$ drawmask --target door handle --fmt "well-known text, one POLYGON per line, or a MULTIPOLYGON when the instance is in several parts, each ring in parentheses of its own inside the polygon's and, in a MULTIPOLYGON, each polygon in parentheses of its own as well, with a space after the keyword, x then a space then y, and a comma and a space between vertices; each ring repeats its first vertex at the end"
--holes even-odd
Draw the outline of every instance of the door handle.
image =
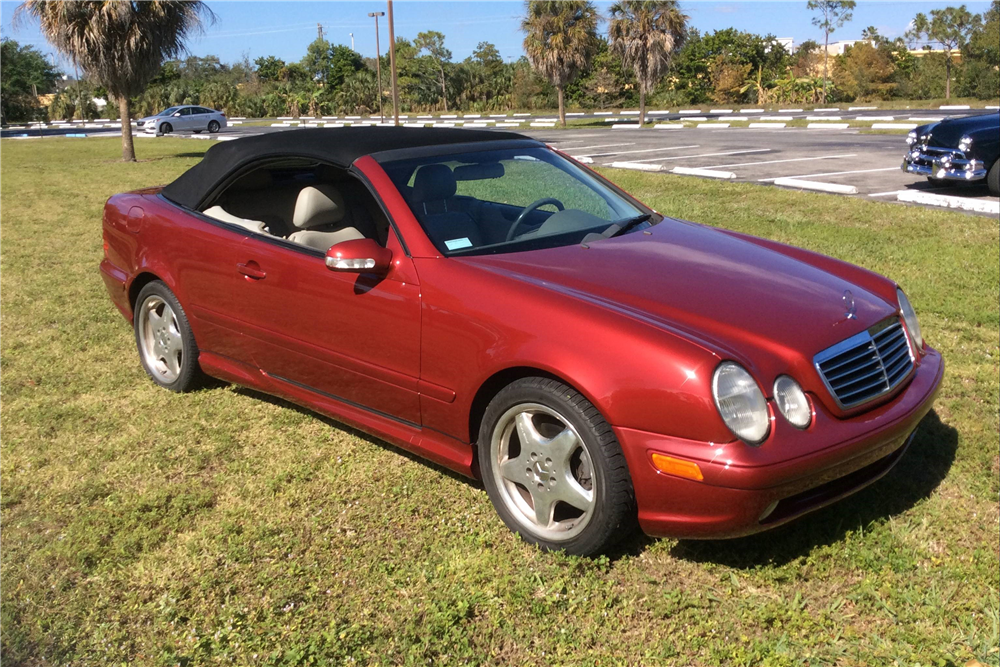
POLYGON ((237 266, 238 271, 248 279, 255 280, 260 280, 266 278, 266 272, 260 269, 256 262, 251 261, 247 263, 238 263, 237 266))

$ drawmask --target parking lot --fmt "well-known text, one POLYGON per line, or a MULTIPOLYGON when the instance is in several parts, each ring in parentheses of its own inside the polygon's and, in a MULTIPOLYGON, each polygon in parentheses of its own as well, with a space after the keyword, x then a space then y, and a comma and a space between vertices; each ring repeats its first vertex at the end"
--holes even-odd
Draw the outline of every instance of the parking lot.
MULTIPOLYGON (((942 186, 899 170, 906 146, 902 132, 917 125, 963 115, 994 112, 993 106, 980 109, 948 108, 892 110, 863 106, 844 106, 810 110, 710 109, 650 110, 647 117, 654 127, 639 128, 635 111, 568 112, 566 119, 576 126, 561 130, 552 114, 526 113, 487 114, 401 115, 401 123, 414 127, 432 126, 494 128, 520 132, 546 142, 585 162, 603 166, 667 172, 811 190, 911 205, 954 208, 977 214, 1000 215, 1000 201, 989 194, 984 182, 942 186), (888 130, 888 135, 871 131, 888 130)), ((231 125, 218 134, 186 135, 193 138, 223 140, 308 127, 335 128, 380 123, 382 117, 372 114, 320 118, 230 119, 231 125)), ((116 121, 85 123, 64 123, 3 129, 3 137, 86 136, 110 136, 121 130, 116 121)), ((156 135, 136 131, 136 137, 151 138, 156 135)))
POLYGON ((990 196, 984 183, 941 186, 899 170, 906 143, 900 135, 862 134, 858 131, 821 130, 798 128, 777 130, 731 129, 676 129, 659 131, 619 129, 608 132, 602 131, 570 130, 527 133, 579 159, 603 166, 670 171, 705 170, 690 175, 783 186, 782 178, 801 182, 789 186, 888 201, 906 200, 914 192, 970 200, 973 212, 996 214, 990 207, 997 205, 997 198, 990 196))

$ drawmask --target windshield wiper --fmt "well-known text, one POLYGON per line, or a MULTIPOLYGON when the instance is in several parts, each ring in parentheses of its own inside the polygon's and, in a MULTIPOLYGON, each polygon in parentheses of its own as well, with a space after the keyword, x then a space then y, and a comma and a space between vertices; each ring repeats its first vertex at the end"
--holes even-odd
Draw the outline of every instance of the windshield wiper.
POLYGON ((628 232, 651 218, 652 214, 647 213, 615 222, 600 234, 605 238, 613 238, 628 232))

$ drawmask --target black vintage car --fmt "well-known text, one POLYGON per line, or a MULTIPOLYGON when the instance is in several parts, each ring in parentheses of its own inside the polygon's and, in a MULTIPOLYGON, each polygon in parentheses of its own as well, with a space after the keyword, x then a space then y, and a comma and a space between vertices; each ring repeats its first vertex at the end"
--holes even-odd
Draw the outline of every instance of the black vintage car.
POLYGON ((908 151, 901 166, 902 171, 925 176, 933 182, 943 184, 980 181, 986 179, 991 194, 1000 196, 1000 112, 950 119, 917 127, 907 137, 908 151))

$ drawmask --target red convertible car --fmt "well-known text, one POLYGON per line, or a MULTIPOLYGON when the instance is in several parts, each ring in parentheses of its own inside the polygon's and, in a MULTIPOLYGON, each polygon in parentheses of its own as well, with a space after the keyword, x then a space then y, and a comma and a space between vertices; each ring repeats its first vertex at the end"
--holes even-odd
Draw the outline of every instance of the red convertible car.
POLYGON ((480 478, 504 523, 531 543, 576 554, 601 552, 637 524, 648 534, 689 538, 739 536, 770 528, 850 494, 882 476, 899 460, 920 420, 930 409, 943 374, 943 358, 924 343, 913 307, 893 281, 847 263, 775 242, 662 216, 565 155, 525 136, 492 130, 372 128, 298 130, 236 140, 211 147, 202 161, 167 186, 114 195, 105 206, 103 277, 115 305, 133 325, 141 364, 156 383, 175 392, 193 387, 202 373, 287 398, 466 475, 480 478))

